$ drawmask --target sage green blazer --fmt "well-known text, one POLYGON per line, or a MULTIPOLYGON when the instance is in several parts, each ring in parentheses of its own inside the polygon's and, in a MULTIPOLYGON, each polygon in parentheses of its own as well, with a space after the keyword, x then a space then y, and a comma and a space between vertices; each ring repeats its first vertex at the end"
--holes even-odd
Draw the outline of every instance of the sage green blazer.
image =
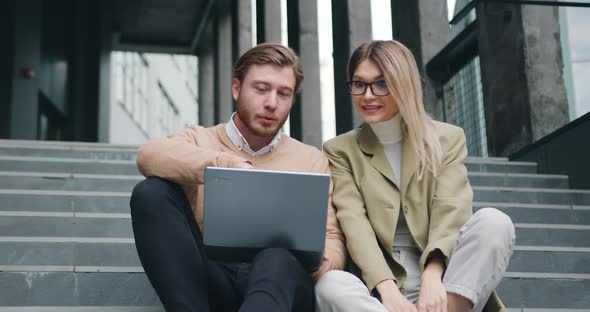
MULTIPOLYGON (((438 135, 443 151, 442 165, 436 177, 427 171, 420 180, 417 175, 417 156, 408 140, 404 139, 402 146, 401 177, 399 185, 384 151, 376 136, 368 125, 338 136, 324 144, 323 149, 329 161, 334 186, 333 201, 337 211, 337 217, 344 233, 351 258, 361 271, 362 277, 369 289, 373 290, 378 283, 388 279, 395 279, 400 287, 406 279, 406 273, 402 266, 393 259, 393 243, 400 210, 404 213, 411 233, 422 253, 419 264, 422 271, 429 253, 438 249, 444 256, 447 264, 455 245, 460 229, 472 215, 472 204, 473 194, 464 164, 467 154, 465 135, 461 128, 441 122, 434 122, 435 131, 438 135)), ((486 305, 485 311, 506 311, 495 292, 486 305)))

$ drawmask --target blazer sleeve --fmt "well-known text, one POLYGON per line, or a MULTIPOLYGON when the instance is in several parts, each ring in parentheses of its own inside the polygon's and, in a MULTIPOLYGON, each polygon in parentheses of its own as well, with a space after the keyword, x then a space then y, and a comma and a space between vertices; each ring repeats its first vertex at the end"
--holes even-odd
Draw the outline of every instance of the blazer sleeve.
POLYGON ((428 241, 420 259, 420 266, 423 271, 428 257, 433 251, 438 250, 443 254, 445 263, 448 264, 448 260, 455 245, 460 229, 467 221, 472 214, 472 207, 473 193, 468 178, 465 162, 467 155, 466 141, 464 133, 462 129, 458 129, 455 136, 448 138, 448 148, 444 149, 443 161, 439 172, 436 178, 436 185, 433 198, 429 207, 430 219, 428 241))
POLYGON ((324 144, 324 152, 329 160, 331 172, 334 183, 333 200, 337 213, 337 217, 339 221, 346 238, 346 242, 350 256, 357 266, 361 269, 363 278, 370 290, 374 289, 376 285, 383 281, 388 279, 395 280, 394 276, 386 261, 380 248, 374 231, 367 216, 365 206, 362 195, 355 182, 348 159, 343 151, 336 152, 331 148, 330 144, 324 144))
MULTIPOLYGON (((333 190, 333 181, 330 179, 330 185, 328 201, 327 221, 326 230, 325 253, 329 262, 329 267, 319 270, 318 275, 314 278, 318 279, 324 273, 330 270, 342 270, 345 268, 346 260, 346 256, 345 239, 336 216, 336 211, 332 200, 333 190)), ((327 159, 320 153, 321 159, 319 162, 320 169, 317 171, 330 174, 330 171, 327 159)))
POLYGON ((137 165, 141 174, 145 176, 155 176, 170 180, 182 185, 195 185, 204 183, 204 170, 207 166, 222 167, 230 167, 232 162, 242 160, 236 156, 225 152, 221 152, 205 148, 199 147, 197 141, 198 132, 204 129, 197 126, 189 126, 183 130, 166 137, 152 140, 140 146, 137 157, 137 165))

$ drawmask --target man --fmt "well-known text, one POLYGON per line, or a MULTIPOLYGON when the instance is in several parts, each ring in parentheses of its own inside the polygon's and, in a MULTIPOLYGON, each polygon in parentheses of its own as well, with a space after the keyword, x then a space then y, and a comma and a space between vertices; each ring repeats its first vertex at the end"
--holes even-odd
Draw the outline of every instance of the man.
POLYGON ((235 64, 232 91, 237 110, 227 123, 208 128, 191 126, 178 133, 146 143, 139 150, 137 160, 139 170, 147 179, 139 183, 133 191, 130 205, 137 250, 146 273, 167 311, 313 311, 315 303, 312 278, 317 280, 322 274, 332 269, 343 269, 345 260, 345 250, 342 236, 331 201, 329 199, 325 254, 322 266, 310 276, 290 252, 282 249, 267 249, 260 252, 251 263, 220 263, 207 258, 202 242, 203 216, 204 170, 208 166, 329 173, 327 161, 321 152, 281 133, 280 129, 286 120, 303 79, 302 69, 298 58, 291 49, 277 44, 261 44, 245 52, 235 64))

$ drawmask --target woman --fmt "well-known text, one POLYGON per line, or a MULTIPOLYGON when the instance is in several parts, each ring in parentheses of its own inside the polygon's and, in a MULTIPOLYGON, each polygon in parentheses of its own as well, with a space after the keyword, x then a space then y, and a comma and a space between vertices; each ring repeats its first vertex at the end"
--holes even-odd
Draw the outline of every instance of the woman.
POLYGON ((349 60, 347 85, 356 109, 365 122, 362 127, 339 136, 325 143, 324 151, 329 160, 334 184, 333 201, 337 209, 337 216, 346 237, 348 249, 352 260, 360 270, 364 284, 354 275, 341 271, 328 272, 316 285, 316 294, 319 311, 506 311, 493 290, 499 283, 508 265, 514 241, 514 227, 509 217, 494 208, 482 208, 472 216, 472 192, 464 163, 467 156, 465 137, 462 129, 452 125, 434 121, 426 114, 423 106, 421 82, 414 57, 406 47, 395 41, 376 41, 364 44, 357 48, 349 60))

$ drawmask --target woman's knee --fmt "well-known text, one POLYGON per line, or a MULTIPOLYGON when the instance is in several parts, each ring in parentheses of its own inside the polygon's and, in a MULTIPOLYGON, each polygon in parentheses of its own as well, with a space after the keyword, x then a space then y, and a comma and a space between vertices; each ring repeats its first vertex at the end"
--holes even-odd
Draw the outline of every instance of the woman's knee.
POLYGON ((315 291, 318 301, 333 302, 340 302, 351 296, 350 292, 353 291, 360 292, 364 294, 369 295, 368 289, 366 287, 359 278, 349 272, 337 270, 332 270, 324 274, 318 281, 315 286, 315 291))
POLYGON ((472 218, 474 218, 476 235, 478 239, 483 240, 484 243, 493 247, 502 248, 502 249, 507 247, 511 248, 514 243, 515 235, 515 230, 513 222, 509 216, 497 209, 486 207, 487 208, 482 208, 477 211, 472 218))

